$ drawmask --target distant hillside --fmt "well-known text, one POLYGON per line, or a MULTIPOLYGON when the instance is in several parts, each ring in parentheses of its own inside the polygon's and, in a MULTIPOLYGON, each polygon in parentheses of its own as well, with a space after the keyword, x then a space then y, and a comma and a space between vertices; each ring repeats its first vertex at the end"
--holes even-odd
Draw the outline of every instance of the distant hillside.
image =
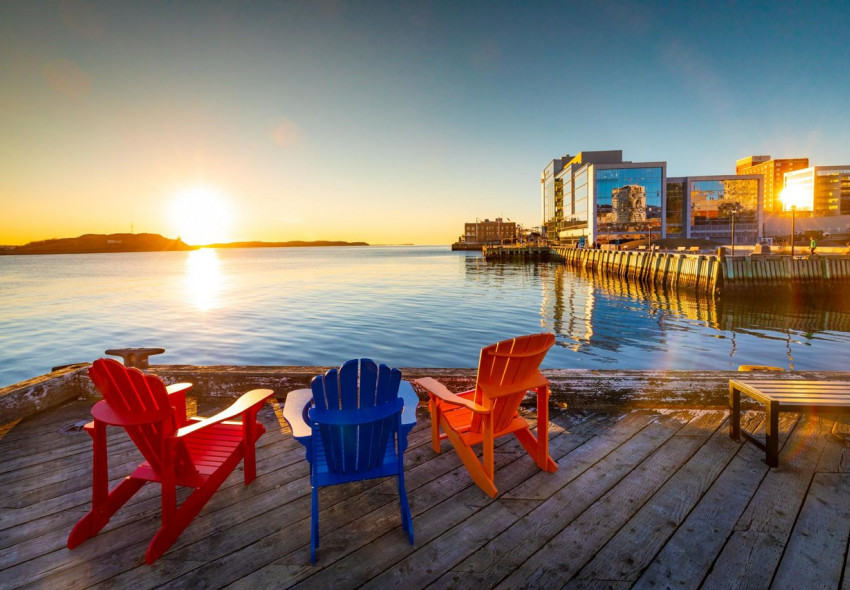
MULTIPOLYGON (((169 239, 157 234, 88 234, 74 238, 55 239, 32 242, 22 246, 0 247, 0 255, 99 253, 127 252, 175 251, 194 250, 200 247, 187 245, 180 239, 169 239)), ((276 242, 248 241, 205 245, 209 248, 252 248, 297 247, 347 246, 369 246, 367 242, 323 241, 298 241, 276 242)))
POLYGON ((108 253, 123 252, 178 251, 198 249, 196 247, 187 245, 179 239, 169 239, 157 234, 133 234, 124 233, 120 234, 88 234, 73 238, 54 239, 32 242, 25 245, 0 250, 0 254, 15 255, 44 254, 108 253))
POLYGON ((266 248, 289 247, 316 247, 339 246, 368 246, 369 244, 365 242, 327 241, 298 241, 276 242, 249 241, 247 242, 235 242, 229 243, 211 244, 205 247, 216 248, 266 248))

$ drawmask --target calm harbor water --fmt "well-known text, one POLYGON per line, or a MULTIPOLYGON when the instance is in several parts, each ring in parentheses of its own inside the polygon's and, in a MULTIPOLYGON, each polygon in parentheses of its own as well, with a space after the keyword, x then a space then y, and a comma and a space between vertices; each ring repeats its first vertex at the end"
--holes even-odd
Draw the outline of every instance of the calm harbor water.
POLYGON ((229 249, 182 252, 0 257, 0 387, 48 372, 53 366, 93 360, 109 347, 162 346, 167 353, 151 358, 154 364, 336 365, 361 355, 398 367, 475 367, 480 347, 503 338, 539 331, 554 331, 558 344, 547 356, 544 367, 598 369, 701 369, 734 370, 739 364, 767 364, 802 370, 843 370, 850 355, 850 303, 718 302, 689 296, 652 293, 635 286, 576 273, 555 263, 526 264, 485 262, 478 253, 451 252, 448 247, 408 247, 229 249))

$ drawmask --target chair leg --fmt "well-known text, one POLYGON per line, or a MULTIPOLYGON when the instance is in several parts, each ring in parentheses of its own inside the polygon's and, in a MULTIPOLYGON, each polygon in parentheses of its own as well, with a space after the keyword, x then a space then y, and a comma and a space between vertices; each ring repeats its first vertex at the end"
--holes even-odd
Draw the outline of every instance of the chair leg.
POLYGON ((311 538, 310 551, 311 563, 316 563, 316 550, 319 544, 319 525, 318 502, 318 487, 314 485, 311 488, 311 538))
POLYGON ((475 453, 473 449, 465 444, 458 433, 450 428, 446 422, 443 417, 443 428, 461 460, 475 483, 486 493, 491 497, 495 498, 499 494, 490 476, 489 478, 482 464, 475 453))
POLYGON ((403 471, 398 476, 398 482, 400 502, 400 507, 403 530, 408 533, 409 542, 412 546, 414 543, 414 537, 412 519, 405 486, 403 471))
MULTIPOLYGON (((224 463, 198 488, 171 514, 163 511, 163 525, 154 536, 146 551, 146 563, 151 564, 165 553, 200 512, 209 500, 238 464, 242 457, 235 453, 228 461, 224 463)), ((176 494, 176 488, 167 490, 163 481, 163 498, 176 494)))
POLYGON ((532 434, 528 428, 514 432, 516 437, 530 456, 534 459, 540 469, 545 471, 554 473, 558 468, 557 463, 546 453, 543 460, 540 460, 541 452, 539 439, 532 434))
POLYGON ((435 453, 440 454, 440 431, 439 433, 441 413, 437 402, 437 398, 433 395, 430 395, 429 403, 429 407, 431 422, 431 445, 435 453))
POLYGON ((96 535, 108 522, 112 515, 120 509, 147 481, 139 479, 128 477, 115 487, 105 499, 92 506, 92 510, 87 513, 73 528, 68 539, 68 548, 73 549, 84 541, 96 535))
POLYGON ((538 423, 537 452, 534 456, 536 462, 540 468, 546 471, 553 472, 557 471, 557 465, 551 458, 548 451, 549 404, 550 392, 548 385, 537 388, 537 405, 538 423))
POLYGON ((260 436, 265 433, 265 429, 263 425, 257 422, 257 414, 260 408, 258 408, 243 415, 243 459, 244 481, 245 485, 250 484, 256 477, 256 443, 260 436))

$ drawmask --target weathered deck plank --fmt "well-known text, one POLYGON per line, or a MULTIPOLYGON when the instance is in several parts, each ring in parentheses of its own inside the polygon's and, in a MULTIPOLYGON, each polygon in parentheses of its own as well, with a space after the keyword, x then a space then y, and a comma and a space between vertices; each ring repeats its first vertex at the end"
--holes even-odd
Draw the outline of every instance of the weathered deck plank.
MULTIPOLYGON (((322 542, 317 565, 309 565, 309 471, 302 449, 279 419, 279 407, 266 406, 259 415, 268 430, 258 445, 258 479, 244 487, 240 469, 233 473, 167 554, 152 566, 144 565, 144 550, 160 523, 159 488, 149 485, 117 513, 101 533, 72 551, 64 547, 70 527, 90 507, 91 445, 88 435, 65 427, 87 420, 92 400, 75 401, 20 421, 0 440, 0 587, 154 587, 353 587, 462 588, 549 586, 592 588, 750 586, 839 588, 848 586, 847 555, 850 536, 850 443, 842 434, 850 430, 844 415, 832 435, 833 416, 782 413, 780 468, 768 469, 758 448, 728 439, 725 410, 655 409, 583 412, 553 411, 549 426, 551 452, 560 465, 556 474, 540 472, 514 439, 500 439, 496 454, 498 497, 492 500, 474 485, 447 442, 439 455, 430 450, 427 413, 422 409, 404 460, 417 544, 410 546, 400 528, 395 483, 385 479, 323 489, 320 498, 322 542)), ((139 462, 123 433, 110 433, 110 475, 115 483, 139 462)), ((759 432, 764 412, 745 412, 744 428, 759 432)), ((222 400, 199 400, 200 414, 207 414, 228 403, 222 400)))
MULTIPOLYGON (((551 588, 563 586, 578 572, 667 480, 685 462, 703 445, 706 437, 686 436, 676 436, 680 431, 689 430, 691 420, 684 419, 679 411, 673 417, 685 421, 664 441, 654 445, 650 454, 644 456, 636 455, 636 462, 628 472, 622 474, 611 488, 524 562, 521 567, 517 569, 497 586, 507 588, 524 587, 551 588)), ((706 426, 713 432, 720 425, 721 417, 713 412, 706 426)))
MULTIPOLYGON (((769 468, 762 460, 765 454, 752 445, 747 444, 741 447, 676 531, 637 580, 636 587, 677 588, 699 588, 717 556, 734 530, 734 526, 756 492, 769 468)), ((784 443, 797 420, 797 414, 780 414, 780 444, 784 443)))
POLYGON ((850 474, 820 473, 814 476, 811 486, 772 583, 775 588, 826 588, 841 577, 850 533, 850 474))
POLYGON ((723 580, 749 587, 768 587, 770 583, 809 489, 815 468, 825 445, 825 437, 820 433, 831 429, 833 421, 814 414, 803 416, 786 443, 780 456, 780 466, 768 472, 754 497, 736 525, 735 530, 717 560, 712 571, 706 579, 708 585, 717 584, 723 580))
MULTIPOLYGON (((484 579, 497 581, 512 574, 536 552, 554 537, 661 444, 675 434, 687 421, 673 415, 664 416, 635 414, 634 420, 620 423, 621 444, 612 446, 597 438, 564 458, 559 469, 550 479, 560 476, 562 486, 552 491, 550 496, 523 516, 516 525, 498 532, 482 550, 464 554, 465 562, 458 566, 454 564, 443 569, 457 571, 444 577, 440 585, 447 587, 481 587, 484 579)), ((505 495, 509 499, 516 499, 518 494, 510 493, 505 495)), ((432 551, 440 553, 439 543, 435 543, 432 551)), ((428 560, 426 556, 420 562, 427 566, 428 560)))

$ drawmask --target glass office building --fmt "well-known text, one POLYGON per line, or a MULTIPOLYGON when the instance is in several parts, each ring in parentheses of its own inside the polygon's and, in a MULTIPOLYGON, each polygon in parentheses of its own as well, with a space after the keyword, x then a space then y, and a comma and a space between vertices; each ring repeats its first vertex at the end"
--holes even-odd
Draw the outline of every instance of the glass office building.
POLYGON ((802 206, 798 205, 798 210, 811 210, 815 216, 825 216, 850 215, 850 165, 842 166, 815 166, 796 171, 785 173, 784 178, 784 185, 798 192, 797 198, 806 204, 802 206))
POLYGON ((566 244, 617 243, 646 238, 651 235, 662 236, 665 230, 664 223, 666 162, 637 163, 622 161, 622 150, 587 152, 551 161, 542 174, 544 222, 550 240, 566 244))
POLYGON ((682 237, 711 240, 721 243, 731 243, 734 224, 735 244, 755 244, 762 233, 763 179, 761 175, 738 176, 720 176, 678 177, 667 179, 667 205, 666 209, 667 235, 671 237, 682 237))

